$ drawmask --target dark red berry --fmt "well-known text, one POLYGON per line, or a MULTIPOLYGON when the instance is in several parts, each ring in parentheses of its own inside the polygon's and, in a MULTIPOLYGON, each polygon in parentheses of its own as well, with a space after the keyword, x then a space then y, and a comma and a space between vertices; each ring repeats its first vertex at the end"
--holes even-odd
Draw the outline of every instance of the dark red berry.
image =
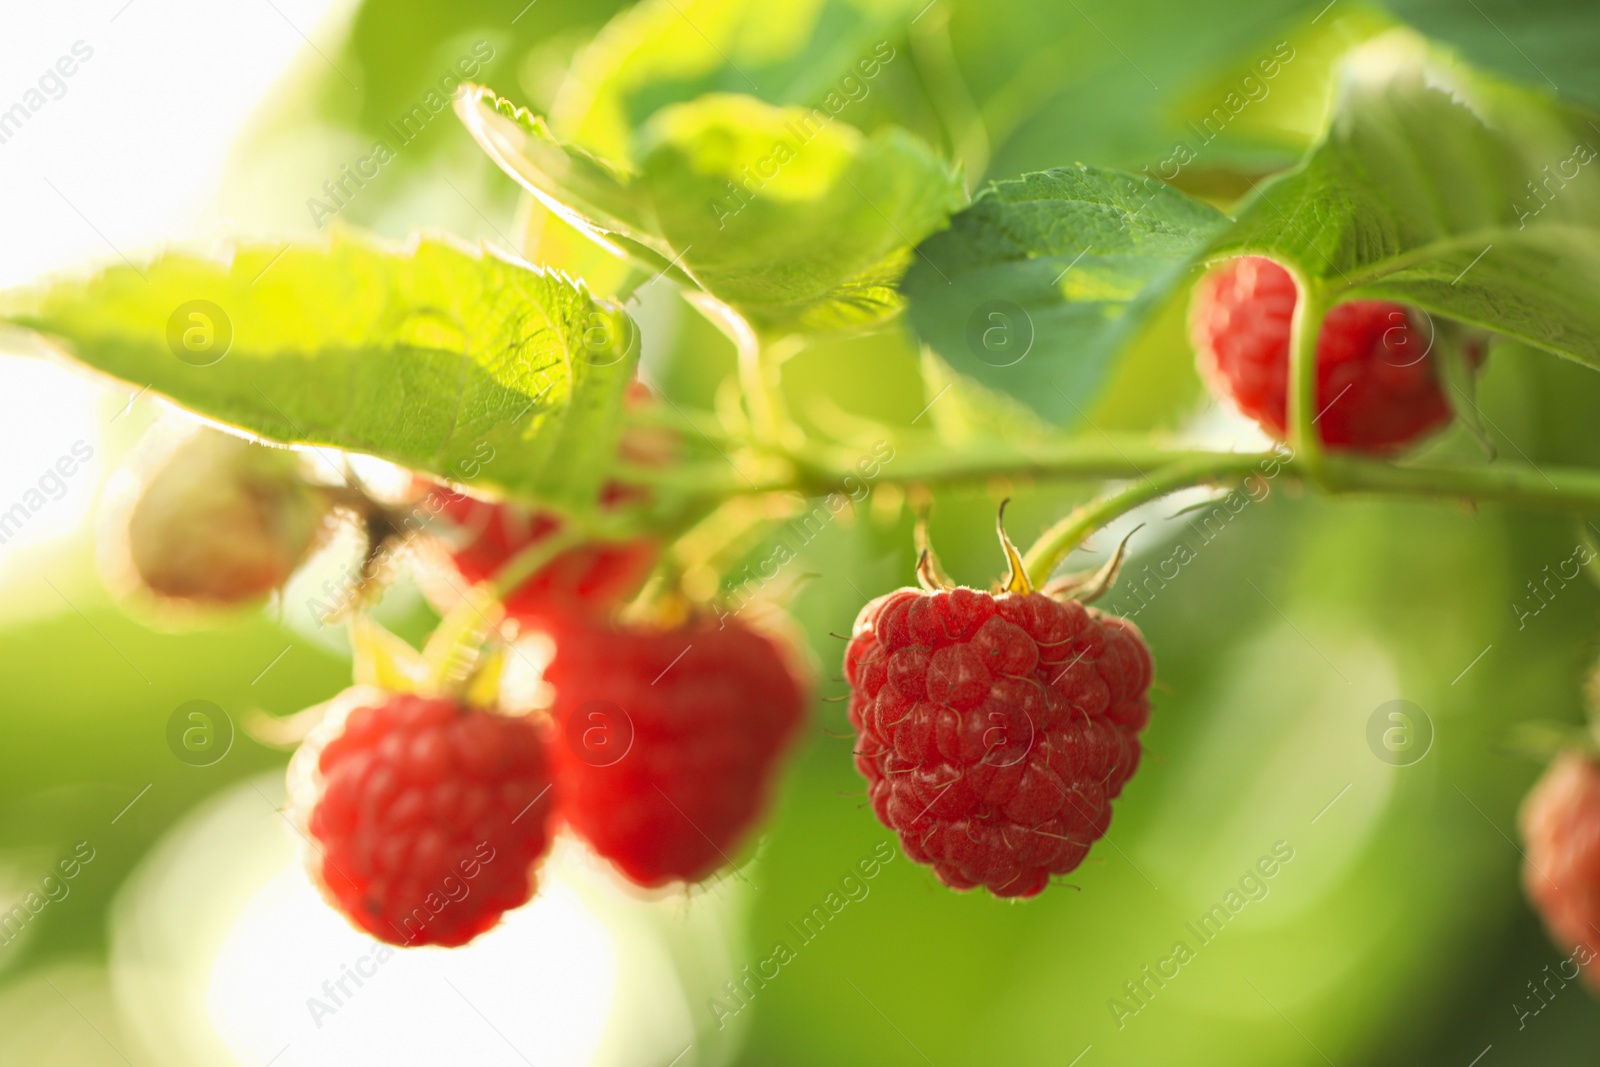
POLYGON ((556 692, 553 713, 558 735, 551 754, 563 814, 572 828, 634 883, 645 886, 698 881, 731 861, 744 836, 765 809, 780 759, 797 733, 807 702, 806 688, 786 652, 772 639, 732 620, 721 626, 707 619, 672 628, 563 629, 545 676, 556 692))
POLYGON ((462 945, 496 924, 503 912, 527 902, 533 892, 533 870, 549 845, 548 821, 554 806, 542 737, 533 722, 470 709, 448 699, 356 691, 349 712, 324 722, 297 754, 290 771, 291 794, 313 847, 311 872, 333 904, 357 926, 380 940, 399 945, 462 945))
MULTIPOLYGON (((442 611, 459 599, 463 587, 492 579, 518 554, 557 533, 563 520, 550 512, 478 499, 417 478, 416 490, 424 495, 442 546, 444 578, 424 572, 425 586, 442 611)), ((660 545, 649 537, 622 542, 581 544, 559 553, 504 598, 508 615, 545 630, 568 620, 597 619, 638 590, 655 564, 660 545)), ((679 442, 674 431, 632 424, 625 426, 616 450, 621 459, 643 466, 665 466, 676 456, 679 442)), ((596 503, 607 512, 648 500, 648 490, 611 480, 604 485, 596 503)), ((643 413, 658 403, 652 391, 639 380, 632 381, 623 400, 626 410, 643 413)))
MULTIPOLYGON (((1321 441, 1331 447, 1375 453, 1397 450, 1450 423, 1452 410, 1440 380, 1431 329, 1403 305, 1363 299, 1339 304, 1326 313, 1317 345, 1316 388, 1317 425, 1321 441)), ((1273 436, 1282 440, 1286 432, 1291 320, 1298 296, 1293 278, 1284 267, 1265 257, 1247 256, 1229 261, 1203 279, 1197 289, 1191 315, 1191 334, 1201 367, 1214 392, 1229 399, 1273 436)))
POLYGON ((965 587, 933 593, 904 588, 870 602, 859 615, 844 660, 851 689, 849 717, 858 734, 856 766, 868 781, 870 802, 879 820, 897 832, 906 855, 931 867, 943 883, 957 890, 983 886, 999 897, 1030 897, 1042 891, 1051 875, 1074 870, 1110 824, 1111 804, 1139 763, 1139 734, 1148 721, 1152 661, 1137 627, 1123 619, 1037 593, 992 595, 965 587))
POLYGON ((1523 878, 1525 889, 1555 943, 1565 953, 1583 946, 1578 961, 1591 988, 1600 993, 1600 971, 1591 965, 1600 949, 1600 767, 1590 756, 1568 751, 1559 755, 1522 804, 1519 821, 1526 848, 1523 878))
MULTIPOLYGON (((559 620, 600 615, 639 588, 654 564, 658 546, 649 538, 619 543, 577 545, 557 555, 505 598, 507 614, 524 621, 547 625, 559 620)), ((455 571, 457 589, 491 579, 520 552, 544 540, 560 529, 561 520, 552 514, 505 503, 492 503, 439 487, 434 489, 436 504, 435 528, 446 546, 447 565, 455 571)), ((619 504, 628 491, 609 486, 601 506, 619 504)))

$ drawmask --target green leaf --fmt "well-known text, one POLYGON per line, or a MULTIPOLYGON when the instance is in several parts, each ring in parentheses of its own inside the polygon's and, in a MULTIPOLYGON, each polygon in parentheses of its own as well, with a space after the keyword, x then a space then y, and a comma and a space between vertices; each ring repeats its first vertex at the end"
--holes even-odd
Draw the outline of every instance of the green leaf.
MULTIPOLYGON (((887 120, 904 124, 910 114, 932 115, 905 44, 907 28, 927 0, 646 0, 615 18, 577 58, 552 109, 551 124, 562 137, 612 159, 633 162, 634 134, 660 109, 713 93, 744 93, 773 104, 825 108, 844 121, 869 131, 887 120)), ((917 128, 931 138, 941 132, 936 120, 917 128)))
POLYGON ((1445 387, 1446 395, 1457 420, 1477 444, 1486 459, 1493 460, 1498 451, 1485 425, 1485 419, 1477 401, 1477 370, 1486 347, 1485 338, 1455 323, 1434 323, 1432 348, 1437 354, 1435 364, 1445 387))
POLYGON ((940 227, 965 199, 958 178, 922 140, 893 127, 868 136, 815 110, 775 107, 743 95, 711 95, 659 111, 640 135, 641 171, 664 236, 681 254, 680 264, 706 289, 764 330, 821 329, 869 324, 890 314, 900 306, 895 287, 918 241, 940 227))
POLYGON ((1227 220, 1219 212, 1159 182, 1081 165, 992 184, 952 221, 951 229, 928 240, 901 287, 910 299, 910 320, 921 338, 958 372, 1021 400, 1053 423, 1071 424, 1084 418, 1116 357, 1227 220))
POLYGON ((630 255, 656 270, 668 269, 673 254, 663 243, 648 215, 643 192, 636 187, 637 174, 628 167, 556 139, 544 119, 482 87, 458 95, 455 105, 457 113, 478 144, 513 179, 557 215, 610 250, 630 255))
POLYGON ((1593 172, 1600 129, 1588 116, 1534 93, 1493 81, 1432 53, 1412 35, 1401 31, 1376 40, 1351 53, 1324 139, 1296 170, 1262 187, 1241 213, 1237 226, 1212 249, 1215 254, 1264 253, 1286 261, 1332 298, 1354 291, 1410 303, 1436 314, 1490 329, 1600 368, 1600 220, 1600 180, 1593 172))
POLYGON ((951 370, 949 365, 924 348, 923 353, 923 374, 928 402, 924 410, 943 444, 953 448, 985 447, 997 444, 1033 444, 1059 437, 1059 432, 1042 421, 1033 409, 1012 397, 983 387, 951 370))
POLYGON ((900 304, 895 288, 917 241, 941 226, 965 199, 958 176, 915 136, 892 126, 868 137, 819 109, 777 108, 749 96, 714 94, 659 110, 634 141, 638 167, 626 167, 555 140, 543 120, 484 91, 465 99, 461 113, 480 143, 505 171, 543 202, 595 238, 690 286, 703 289, 764 331, 825 330, 870 324, 894 312, 900 304))
POLYGON ((1452 0, 1387 0, 1388 7, 1428 36, 1453 45, 1472 63, 1531 85, 1553 89, 1570 98, 1600 107, 1600 67, 1595 64, 1593 43, 1600 38, 1600 7, 1586 0, 1475 0, 1465 4, 1452 0))
POLYGON ((515 496, 575 511, 592 505, 615 450, 623 394, 631 378, 640 346, 630 317, 563 275, 433 238, 419 238, 403 249, 388 249, 348 232, 323 245, 243 245, 225 261, 172 251, 143 266, 113 266, 87 280, 64 280, 11 298, 6 318, 50 336, 82 363, 169 398, 196 413, 281 443, 330 446, 377 456, 438 477, 489 486, 515 496))

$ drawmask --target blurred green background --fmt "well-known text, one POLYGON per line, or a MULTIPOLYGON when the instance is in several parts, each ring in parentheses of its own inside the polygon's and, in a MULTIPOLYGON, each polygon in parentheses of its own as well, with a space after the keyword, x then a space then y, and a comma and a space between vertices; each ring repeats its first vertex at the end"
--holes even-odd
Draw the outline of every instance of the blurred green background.
MULTIPOLYGON (((1188 541, 1197 554, 1136 616, 1155 653, 1159 678, 1145 764, 1117 804, 1110 836, 1068 882, 1023 905, 949 892, 900 856, 755 996, 730 1041, 705 1003, 744 962, 754 964, 888 835, 865 808, 841 703, 821 703, 749 865, 749 893, 730 904, 714 892, 693 899, 732 940, 714 953, 686 934, 671 951, 683 979, 690 1048, 614 1011, 607 1029, 642 1028, 627 1063, 856 1064, 1463 1064, 1592 1063, 1600 1009, 1577 985, 1535 1002, 1530 991, 1560 961, 1519 892, 1515 808, 1540 766, 1506 745, 1520 720, 1581 720, 1580 684, 1596 653, 1597 590, 1576 581, 1533 618, 1518 618, 1544 568, 1570 556, 1581 532, 1571 520, 1427 504, 1321 499, 1278 488, 1209 541, 1171 501, 1148 512, 1125 582, 1188 541), (1428 755, 1407 767, 1382 762, 1367 742, 1368 718, 1395 698, 1420 706, 1434 730, 1428 755), (1215 940, 1200 947, 1187 929, 1281 841, 1294 855, 1215 940), (1141 1007, 1126 991, 1182 939, 1197 953, 1141 1007)), ((91 842, 96 858, 0 954, 0 1061, 189 1063, 134 1038, 104 977, 117 927, 138 909, 112 903, 156 843, 207 798, 285 761, 241 732, 218 763, 192 767, 168 748, 168 718, 185 700, 211 700, 237 723, 255 709, 285 714, 329 697, 349 679, 342 645, 297 611, 336 561, 262 613, 176 625, 124 607, 101 586, 94 557, 105 532, 89 520, 56 540, 12 552, 0 574, 0 687, 9 729, 0 757, 0 889, 20 900, 77 841, 91 842)), ((1600 104, 1600 70, 1580 46, 1600 30, 1592 3, 1407 0, 1385 10, 1355 3, 935 0, 907 28, 896 4, 799 3, 823 30, 866 12, 896 29, 910 60, 850 122, 907 125, 968 166, 968 182, 1077 161, 1138 171, 1170 156, 1174 140, 1282 41, 1296 58, 1177 182, 1225 209, 1262 177, 1292 164, 1317 130, 1338 53, 1402 19, 1476 63, 1579 103, 1600 104)), ((579 0, 376 0, 336 13, 266 101, 237 144, 218 198, 243 230, 309 233, 306 201, 481 41, 494 52, 477 79, 538 110, 553 105, 574 56, 623 4, 579 0)), ((352 200, 342 220, 398 236, 421 224, 510 245, 611 286, 620 276, 515 191, 444 113, 352 200)), ((831 525, 794 565, 788 606, 816 655, 823 697, 841 696, 839 640, 863 600, 911 579, 911 517, 899 498, 882 490, 857 518, 831 525)), ((1503 449, 1542 463, 1600 464, 1600 379, 1540 352, 1496 345, 1478 394, 1503 449)), ((873 335, 810 345, 784 365, 784 389, 793 411, 824 426, 853 414, 908 428, 928 404, 915 348, 898 322, 873 335)), ((1204 399, 1175 305, 1142 336, 1091 417, 1106 429, 1196 428, 1224 443, 1251 439, 1204 399)), ((1012 535, 1024 542, 1094 486, 1001 484, 936 500, 932 536, 956 579, 984 586, 1000 572, 992 515, 1007 495, 1012 535)), ((647 378, 669 395, 709 406, 733 359, 728 345, 662 282, 639 293, 647 378)), ((165 415, 109 389, 99 403, 98 471, 109 476, 165 415)), ((1016 412, 958 391, 935 411, 943 433, 1026 433, 1016 412)), ((415 637, 431 619, 402 588, 385 608, 388 622, 415 637)), ((1429 447, 1466 456, 1472 444, 1455 433, 1429 447)), ((651 936, 670 942, 674 904, 651 936)), ((282 1063, 322 1061, 292 1045, 282 1063)), ((527 962, 559 975, 561 959, 527 962)))

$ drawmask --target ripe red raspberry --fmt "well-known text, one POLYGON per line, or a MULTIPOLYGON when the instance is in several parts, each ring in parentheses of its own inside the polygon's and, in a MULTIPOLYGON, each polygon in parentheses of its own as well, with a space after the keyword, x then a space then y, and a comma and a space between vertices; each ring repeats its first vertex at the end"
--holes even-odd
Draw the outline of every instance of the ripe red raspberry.
POLYGON ((1036 593, 987 594, 966 587, 944 591, 898 590, 868 603, 859 614, 845 658, 850 720, 858 734, 856 766, 868 781, 870 802, 879 820, 898 833, 904 852, 954 889, 984 886, 998 897, 1027 897, 1040 893, 1051 875, 1074 870, 1109 826, 1112 802, 1137 767, 1141 751, 1138 735, 1148 721, 1152 661, 1139 630, 1129 621, 1036 593))
MULTIPOLYGON (((1430 331, 1403 305, 1364 299, 1336 305, 1325 316, 1316 350, 1316 424, 1323 444, 1376 454, 1397 450, 1450 423, 1452 411, 1439 377, 1430 331)), ((1201 369, 1215 393, 1228 398, 1272 435, 1282 440, 1286 433, 1291 318, 1299 295, 1289 271, 1270 259, 1249 255, 1228 262, 1202 280, 1195 293, 1190 326, 1201 369)))
POLYGON ((1600 994, 1600 971, 1589 965, 1600 951, 1600 766, 1588 756, 1574 752, 1560 753, 1524 802, 1518 819, 1526 849, 1523 879, 1526 892, 1541 915, 1553 940, 1562 951, 1571 952, 1580 944, 1586 947, 1578 961, 1591 988, 1600 994))
MULTIPOLYGON (((565 620, 597 618, 639 589, 658 558, 659 545, 651 538, 642 538, 628 542, 578 545, 558 554, 504 599, 509 616, 545 629, 565 620)), ((454 570, 456 580, 434 582, 429 594, 444 611, 460 597, 461 587, 492 579, 517 554, 558 532, 562 519, 548 512, 476 499, 417 478, 417 491, 426 494, 442 537, 444 570, 454 570)), ((679 442, 675 432, 645 425, 627 425, 616 450, 620 459, 644 466, 663 467, 677 455, 679 442)), ((647 490, 611 480, 602 489, 597 503, 602 510, 622 508, 648 498, 647 490)), ((624 409, 642 413, 657 403, 651 388, 634 379, 624 397, 624 409)), ((425 588, 431 575, 424 570, 425 588)))
MULTIPOLYGON (((520 620, 548 625, 556 620, 597 615, 615 605, 641 586, 655 562, 657 547, 653 540, 643 539, 621 543, 579 545, 560 553, 505 598, 506 613, 520 620)), ((459 578, 457 585, 471 585, 491 579, 519 552, 555 534, 562 521, 552 514, 507 504, 484 501, 437 487, 439 527, 447 544, 447 561, 459 578)), ((629 491, 609 486, 601 505, 620 503, 629 491)))
POLYGON ((474 710, 451 700, 353 689, 339 711, 317 729, 291 762, 290 787, 301 823, 315 848, 308 858, 313 876, 329 899, 351 922, 380 940, 399 945, 462 945, 496 924, 503 912, 527 902, 533 892, 533 869, 551 840, 546 824, 554 807, 543 742, 533 722, 474 710))
POLYGON ((558 733, 551 755, 564 815, 571 827, 634 883, 649 887, 676 881, 697 882, 727 862, 764 809, 780 758, 798 731, 808 699, 805 686, 785 653, 773 640, 734 621, 722 626, 703 618, 673 629, 564 629, 544 678, 555 688, 553 715, 558 733))

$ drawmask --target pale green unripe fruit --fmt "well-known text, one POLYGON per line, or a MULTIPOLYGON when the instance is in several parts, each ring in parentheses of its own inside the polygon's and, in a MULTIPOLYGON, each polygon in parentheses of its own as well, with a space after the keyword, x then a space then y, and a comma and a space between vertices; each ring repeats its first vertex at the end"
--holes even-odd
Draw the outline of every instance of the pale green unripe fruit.
POLYGON ((149 478, 129 515, 128 542, 132 563, 143 584, 157 596, 220 605, 236 604, 259 598, 282 586, 319 543, 326 526, 331 504, 327 491, 307 483, 299 473, 299 460, 293 452, 260 446, 227 434, 206 430, 189 439, 149 478))

